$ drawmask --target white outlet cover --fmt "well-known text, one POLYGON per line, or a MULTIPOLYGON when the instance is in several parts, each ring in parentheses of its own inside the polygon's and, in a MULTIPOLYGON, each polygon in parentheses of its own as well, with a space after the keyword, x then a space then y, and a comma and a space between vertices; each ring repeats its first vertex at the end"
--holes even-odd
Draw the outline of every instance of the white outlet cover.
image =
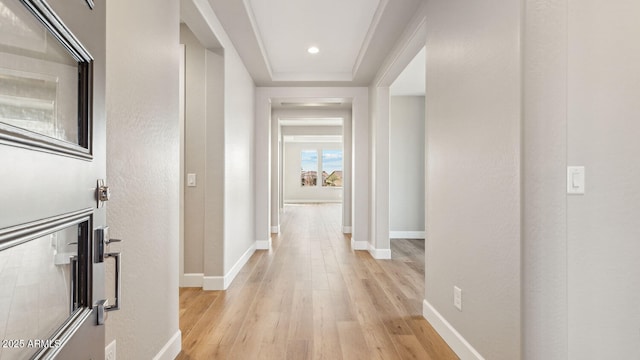
POLYGON ((116 340, 113 340, 112 342, 105 347, 105 360, 116 360, 116 340))
POLYGON ((455 286, 454 287, 454 306, 460 311, 462 311, 462 291, 459 287, 455 286))

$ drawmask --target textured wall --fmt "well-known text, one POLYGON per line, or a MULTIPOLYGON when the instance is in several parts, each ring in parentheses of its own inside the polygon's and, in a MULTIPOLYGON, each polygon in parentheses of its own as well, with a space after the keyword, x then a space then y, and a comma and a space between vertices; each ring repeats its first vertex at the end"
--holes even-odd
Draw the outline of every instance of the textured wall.
POLYGON ((522 193, 523 199, 522 277, 523 359, 568 360, 567 349, 567 238, 566 222, 567 216, 566 180, 567 124, 567 0, 531 0, 526 2, 526 13, 524 34, 523 141, 522 193))
POLYGON ((514 360, 520 358, 520 164, 521 70, 520 43, 521 3, 507 0, 492 0, 488 2, 471 2, 460 0, 427 1, 427 68, 426 81, 427 186, 426 223, 427 236, 426 253, 426 300, 485 358, 495 360, 514 360), (454 284, 463 290, 463 312, 458 311, 453 305, 452 296, 454 284))
POLYGON ((390 121, 389 119, 390 103, 389 87, 378 87, 373 86, 369 87, 370 111, 370 164, 371 168, 370 189, 371 206, 370 210, 370 228, 371 246, 377 249, 390 249, 389 228, 389 136, 390 121))
POLYGON ((255 112, 255 86, 242 61, 230 43, 225 47, 224 64, 224 167, 225 171, 224 186, 225 190, 224 201, 224 270, 226 274, 240 258, 255 242, 255 210, 254 163, 255 155, 254 134, 255 112))
MULTIPOLYGON (((225 148, 226 144, 224 126, 225 128, 224 103, 225 99, 224 88, 224 57, 207 49, 205 53, 205 71, 199 75, 204 78, 206 83, 205 100, 206 113, 205 117, 206 127, 204 148, 199 149, 205 157, 205 164, 206 172, 205 181, 200 184, 204 189, 204 251, 201 255, 204 260, 204 276, 223 276, 224 224, 225 215, 224 210, 225 188, 225 148)), ((190 121, 187 117, 187 126, 190 121)))
POLYGON ((640 111, 640 43, 637 38, 640 33, 640 3, 632 0, 620 0, 605 2, 590 0, 568 1, 568 32, 568 165, 585 165, 586 171, 586 195, 568 197, 568 250, 569 359, 640 359, 640 228, 637 223, 640 213, 640 163, 637 157, 640 152, 638 115, 640 111))
POLYGON ((425 175, 424 157, 425 141, 424 135, 425 117, 425 105, 424 96, 392 96, 391 100, 390 109, 389 150, 390 154, 389 165, 389 215, 390 231, 424 231, 425 219, 424 215, 425 175))
POLYGON ((206 96, 205 71, 205 50, 186 24, 180 24, 180 42, 185 45, 185 95, 185 122, 185 172, 197 174, 198 187, 185 187, 185 200, 184 209, 185 213, 184 236, 184 265, 185 273, 204 273, 203 257, 204 243, 204 228, 206 176, 206 96))
POLYGON ((123 239, 122 310, 110 313, 107 331, 107 342, 117 338, 118 359, 152 359, 178 331, 178 267, 179 137, 178 104, 179 38, 179 9, 177 1, 131 1, 114 0, 107 3, 107 81, 106 92, 107 114, 107 176, 114 195, 108 205, 107 218, 114 237, 123 239))

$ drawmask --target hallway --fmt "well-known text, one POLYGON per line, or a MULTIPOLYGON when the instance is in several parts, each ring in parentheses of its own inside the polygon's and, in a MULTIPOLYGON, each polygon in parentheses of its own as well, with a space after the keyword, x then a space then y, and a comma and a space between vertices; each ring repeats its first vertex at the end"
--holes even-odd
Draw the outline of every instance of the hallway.
POLYGON ((183 288, 180 292, 180 327, 183 338, 183 349, 178 359, 423 359, 441 360, 457 358, 421 315, 424 290, 424 245, 420 241, 396 240, 392 242, 393 260, 376 261, 365 251, 354 252, 350 250, 349 238, 340 232, 341 205, 287 205, 282 216, 282 233, 273 237, 273 248, 270 252, 257 250, 227 291, 205 291, 195 288, 183 288))

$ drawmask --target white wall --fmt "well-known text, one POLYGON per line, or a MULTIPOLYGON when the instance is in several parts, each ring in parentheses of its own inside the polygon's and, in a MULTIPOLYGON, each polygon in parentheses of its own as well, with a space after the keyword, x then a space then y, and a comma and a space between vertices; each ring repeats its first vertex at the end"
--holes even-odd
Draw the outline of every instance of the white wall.
POLYGON ((424 96, 392 96, 390 106, 389 149, 390 156, 389 161, 389 205, 390 231, 392 235, 406 236, 411 233, 424 233, 425 218, 424 214, 425 176, 424 156, 425 142, 425 105, 424 96))
POLYGON ((322 163, 322 150, 342 150, 342 143, 311 143, 285 142, 284 149, 284 199, 285 203, 333 202, 342 202, 343 194, 343 188, 329 187, 323 187, 321 183, 322 163), (318 186, 308 186, 302 187, 300 183, 301 155, 301 151, 314 150, 318 153, 318 186))
POLYGON ((391 87, 398 78, 425 45, 425 12, 426 2, 422 2, 420 6, 414 13, 413 17, 397 40, 396 44, 378 70, 369 89, 370 121, 370 140, 371 144, 370 155, 371 178, 370 209, 368 214, 371 227, 371 238, 368 247, 372 256, 377 259, 391 258, 390 243, 390 163, 389 133, 390 129, 390 99, 391 87))
POLYGON ((184 23, 180 25, 180 42, 185 45, 185 93, 190 94, 185 99, 185 173, 193 173, 197 175, 199 182, 199 186, 193 187, 185 187, 184 262, 184 269, 186 273, 204 273, 203 257, 204 245, 204 234, 206 171, 206 86, 205 78, 206 70, 206 50, 184 23))
POLYGON ((203 46, 186 24, 181 24, 181 41, 185 46, 185 174, 195 174, 197 182, 195 188, 184 185, 185 201, 184 271, 186 275, 182 280, 183 286, 202 286, 202 276, 223 276, 224 227, 225 161, 225 144, 224 131, 225 127, 224 106, 224 57, 221 49, 209 50, 203 46))
MULTIPOLYGON (((220 276, 224 274, 224 259, 222 255, 225 244, 224 240, 226 215, 224 211, 225 195, 228 190, 225 185, 225 180, 228 176, 225 166, 225 151, 227 144, 225 136, 226 119, 225 114, 225 95, 224 91, 226 60, 225 56, 221 55, 222 50, 218 49, 214 52, 207 49, 204 53, 204 71, 194 75, 203 78, 205 83, 204 100, 204 118, 205 126, 203 130, 200 126, 197 130, 202 130, 205 138, 203 146, 192 152, 186 151, 187 158, 194 156, 198 158, 204 158, 205 170, 197 186, 204 189, 204 223, 197 224, 204 228, 203 252, 199 254, 203 259, 204 276, 220 276), (198 155, 193 153, 198 151, 198 155)), ((188 101, 192 94, 187 86, 186 100, 188 101)), ((188 130, 191 119, 187 116, 185 121, 188 130)), ((191 139, 187 136, 186 143, 188 144, 191 139)), ((194 188, 187 187, 185 191, 189 191, 194 188)))
POLYGON ((207 0, 181 0, 182 17, 202 44, 212 44, 208 47, 221 46, 205 53, 207 90, 206 166, 204 266, 203 288, 207 290, 225 289, 256 248, 254 234, 255 198, 254 149, 255 87, 253 81, 207 0))
POLYGON ((520 33, 522 8, 520 3, 506 0, 477 3, 460 0, 442 0, 426 2, 427 59, 426 78, 426 137, 427 151, 426 190, 427 194, 426 213, 426 287, 425 316, 449 339, 457 340, 456 350, 462 358, 472 358, 473 350, 465 345, 448 326, 453 327, 484 358, 495 360, 520 359, 520 285, 520 102, 521 80, 520 33), (462 312, 453 307, 453 286, 461 287, 463 294, 462 312))
POLYGON ((370 165, 371 169, 370 184, 370 195, 371 207, 369 208, 370 232, 369 250, 374 258, 380 259, 385 258, 390 258, 389 215, 389 136, 390 92, 388 86, 372 86, 369 90, 370 122, 370 165))
POLYGON ((568 359, 640 359, 640 229, 637 222, 640 217, 640 163, 637 158, 640 151, 638 115, 640 111, 640 41, 638 43, 640 3, 632 0, 600 1, 568 1, 568 149, 567 164, 586 166, 586 193, 582 196, 568 196, 567 204, 568 300, 569 347, 568 359))
POLYGON ((640 180, 640 169, 634 155, 640 150, 636 137, 639 130, 635 116, 639 110, 636 100, 640 94, 638 61, 640 46, 627 36, 640 30, 634 14, 640 10, 640 4, 630 1, 609 2, 556 0, 552 1, 529 1, 527 13, 525 75, 524 199, 523 283, 524 359, 575 359, 640 358, 637 332, 640 327, 640 283, 638 229, 634 224, 640 213, 640 199, 634 185, 640 180), (566 165, 582 165, 586 167, 586 194, 566 196, 566 165))
POLYGON ((567 117, 567 0, 531 0, 526 2, 526 12, 524 34, 524 78, 522 178, 523 217, 522 230, 522 350, 523 358, 529 360, 545 359, 552 360, 575 359, 568 356, 567 339, 567 201, 566 193, 567 117))
POLYGON ((225 144, 224 156, 225 170, 224 242, 225 246, 224 269, 226 275, 249 249, 255 245, 254 230, 255 198, 254 151, 255 87, 252 79, 230 41, 225 47, 225 84, 224 88, 225 130, 224 134, 225 144))
POLYGON ((123 239, 122 289, 121 310, 109 314, 106 342, 117 339, 118 359, 152 359, 167 343, 172 346, 163 356, 174 358, 180 349, 180 335, 178 324, 179 159, 178 82, 179 60, 179 13, 178 2, 145 0, 133 2, 115 0, 109 2, 107 8, 107 67, 106 71, 107 139, 107 171, 108 181, 113 193, 107 208, 107 218, 113 237, 123 239))

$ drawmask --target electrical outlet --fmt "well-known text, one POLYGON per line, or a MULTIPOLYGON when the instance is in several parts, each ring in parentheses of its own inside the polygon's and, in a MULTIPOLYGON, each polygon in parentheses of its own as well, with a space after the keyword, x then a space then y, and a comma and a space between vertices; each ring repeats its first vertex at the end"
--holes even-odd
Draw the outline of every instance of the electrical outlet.
POLYGON ((456 308, 460 311, 462 311, 462 291, 459 287, 455 286, 454 287, 454 296, 453 303, 456 308))
POLYGON ((105 351, 105 360, 116 360, 116 340, 113 340, 110 344, 106 346, 105 351))

